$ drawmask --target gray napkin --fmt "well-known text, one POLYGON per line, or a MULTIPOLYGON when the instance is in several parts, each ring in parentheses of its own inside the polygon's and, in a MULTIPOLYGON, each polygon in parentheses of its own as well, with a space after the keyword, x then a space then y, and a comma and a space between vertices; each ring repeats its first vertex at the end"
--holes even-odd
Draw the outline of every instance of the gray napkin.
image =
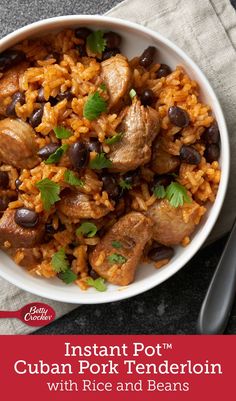
MULTIPOLYGON (((177 44, 191 56, 205 73, 217 94, 224 111, 230 135, 232 154, 236 149, 236 141, 233 130, 236 123, 236 37, 236 16, 233 8, 228 0, 144 0, 126 0, 106 14, 110 16, 122 18, 139 23, 159 32, 177 44)), ((26 292, 22 291, 0 279, 0 310, 17 309, 30 302, 38 301, 47 302, 55 309, 58 317, 76 307, 76 305, 64 304, 43 299, 26 292)), ((236 188, 231 174, 228 194, 225 201, 221 215, 211 235, 211 241, 228 232, 235 216, 236 188)), ((0 334, 10 334, 29 333, 32 329, 13 319, 0 320, 0 334)), ((232 157, 231 166, 234 172, 236 160, 232 157)))

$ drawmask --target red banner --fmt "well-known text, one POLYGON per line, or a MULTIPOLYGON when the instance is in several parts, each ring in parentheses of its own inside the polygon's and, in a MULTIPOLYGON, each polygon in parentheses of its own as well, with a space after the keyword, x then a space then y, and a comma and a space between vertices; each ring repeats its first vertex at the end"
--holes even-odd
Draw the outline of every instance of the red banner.
POLYGON ((139 401, 159 400, 182 401, 208 400, 220 401, 228 396, 230 401, 233 397, 235 376, 234 361, 236 357, 235 336, 81 336, 1 336, 0 376, 1 390, 1 399, 12 401, 16 399, 27 401, 60 401, 73 400, 100 401, 132 400, 139 401))

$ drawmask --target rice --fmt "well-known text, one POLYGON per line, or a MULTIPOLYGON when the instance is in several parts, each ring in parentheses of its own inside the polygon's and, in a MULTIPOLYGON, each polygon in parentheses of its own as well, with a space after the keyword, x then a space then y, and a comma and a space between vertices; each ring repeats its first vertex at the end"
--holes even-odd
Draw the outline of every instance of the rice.
MULTIPOLYGON (((109 101, 109 90, 102 90, 101 64, 97 58, 80 55, 80 46, 84 41, 76 37, 74 30, 66 30, 53 35, 48 35, 40 39, 25 40, 14 48, 24 52, 27 58, 24 69, 19 78, 19 89, 25 96, 24 104, 16 103, 15 111, 18 118, 26 122, 34 111, 40 109, 41 105, 38 98, 38 88, 43 90, 44 103, 42 121, 35 127, 37 147, 41 148, 52 143, 69 146, 78 141, 98 140, 101 146, 101 151, 109 155, 111 148, 105 141, 119 132, 120 125, 127 112, 127 105, 124 99, 124 107, 102 114, 91 122, 83 116, 84 106, 89 96, 96 91, 102 96, 105 101, 109 101), (61 125, 71 132, 71 136, 59 141, 53 129, 61 125), (73 96, 52 102, 59 94, 65 94, 69 90, 73 96)), ((65 172, 71 167, 68 155, 64 154, 57 164, 45 164, 43 161, 31 169, 19 169, 8 164, 0 163, 0 170, 9 174, 9 185, 7 189, 0 189, 0 199, 6 197, 10 200, 8 207, 13 210, 22 207, 34 210, 40 214, 42 222, 51 226, 54 234, 45 235, 45 242, 36 246, 31 252, 36 259, 35 265, 29 268, 30 273, 49 278, 57 276, 52 264, 52 256, 62 248, 71 259, 72 270, 77 276, 75 283, 83 290, 88 288, 86 280, 90 273, 89 254, 101 240, 101 231, 106 232, 124 213, 135 210, 145 214, 157 200, 151 189, 153 180, 156 175, 150 163, 140 167, 141 185, 131 188, 125 198, 115 201, 103 187, 103 176, 89 168, 82 169, 80 177, 84 184, 78 191, 90 198, 96 206, 106 207, 110 214, 95 221, 99 232, 90 238, 76 235, 76 230, 83 221, 72 219, 54 205, 49 211, 44 210, 41 194, 36 184, 46 178, 59 185, 61 194, 71 188, 65 180, 65 172), (17 191, 16 184, 17 178, 21 182, 17 191)), ((194 203, 184 205, 182 209, 183 221, 187 224, 194 215, 194 223, 198 225, 206 211, 209 202, 214 202, 220 181, 220 167, 218 161, 208 162, 204 156, 206 147, 202 137, 206 129, 212 125, 214 120, 210 107, 200 101, 198 84, 187 75, 183 67, 179 66, 166 77, 156 78, 161 64, 155 63, 147 70, 139 65, 139 57, 134 57, 129 63, 132 72, 131 83, 139 97, 144 89, 152 89, 156 99, 154 106, 160 117, 161 130, 158 137, 161 147, 168 155, 179 156, 182 145, 193 146, 201 156, 201 161, 197 166, 181 162, 175 181, 184 186, 194 203), (188 113, 191 124, 183 128, 173 125, 168 116, 168 111, 171 106, 181 107, 188 113)), ((16 250, 13 256, 16 263, 20 265, 26 256, 24 248, 16 250)), ((0 114, 11 102, 11 95, 0 100, 0 114)), ((120 269, 119 265, 115 264, 109 267, 108 275, 111 279, 120 269)), ((102 266, 106 256, 103 250, 96 260, 96 267, 102 266)), ((155 263, 155 268, 160 268, 169 262, 169 258, 165 258, 155 263)), ((192 239, 186 235, 181 242, 181 246, 187 246, 192 239)), ((97 157, 97 152, 90 152, 90 161, 97 157)), ((5 240, 4 248, 8 248, 12 245, 5 240)), ((145 249, 151 249, 152 239, 145 249)), ((143 257, 148 260, 146 253, 143 257)))

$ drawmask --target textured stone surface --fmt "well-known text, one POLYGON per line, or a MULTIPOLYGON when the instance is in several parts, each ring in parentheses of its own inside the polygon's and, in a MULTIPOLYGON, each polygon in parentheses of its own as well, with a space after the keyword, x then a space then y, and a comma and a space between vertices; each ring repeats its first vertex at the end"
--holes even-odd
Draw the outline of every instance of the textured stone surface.
MULTIPOLYGON (((36 332, 38 334, 191 334, 195 333, 196 320, 206 291, 224 246, 226 238, 223 238, 215 244, 199 252, 180 272, 163 284, 145 293, 128 300, 102 305, 84 305, 50 325, 36 332)), ((102 14, 120 2, 116 0, 88 0, 84 1, 72 0, 67 1, 47 0, 0 0, 0 12, 1 18, 0 37, 15 30, 15 29, 37 20, 54 16, 76 14, 102 14)), ((236 305, 234 307, 227 333, 236 333, 236 305)), ((236 7, 236 0, 231 1, 236 7)))

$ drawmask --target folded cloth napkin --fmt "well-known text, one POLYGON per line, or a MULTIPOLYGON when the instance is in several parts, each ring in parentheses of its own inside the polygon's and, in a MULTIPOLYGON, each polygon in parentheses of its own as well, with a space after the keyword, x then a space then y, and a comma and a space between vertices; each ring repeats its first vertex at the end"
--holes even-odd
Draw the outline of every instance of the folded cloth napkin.
MULTIPOLYGON (((236 156, 234 160, 236 153, 236 138, 233 133, 236 122, 236 18, 235 11, 228 0, 144 0, 126 0, 109 11, 107 15, 133 21, 144 25, 164 35, 181 47, 201 68, 206 74, 218 96, 224 111, 230 135, 232 155, 231 172, 236 171, 236 156)), ((27 303, 36 301, 47 302, 56 309, 57 318, 77 306, 75 305, 64 304, 43 299, 18 289, 0 278, 0 310, 18 309, 27 303)), ((211 235, 211 241, 229 231, 235 216, 236 184, 231 173, 228 193, 219 219, 211 235)), ((29 333, 32 329, 13 319, 0 320, 0 334, 10 334, 29 333)))

